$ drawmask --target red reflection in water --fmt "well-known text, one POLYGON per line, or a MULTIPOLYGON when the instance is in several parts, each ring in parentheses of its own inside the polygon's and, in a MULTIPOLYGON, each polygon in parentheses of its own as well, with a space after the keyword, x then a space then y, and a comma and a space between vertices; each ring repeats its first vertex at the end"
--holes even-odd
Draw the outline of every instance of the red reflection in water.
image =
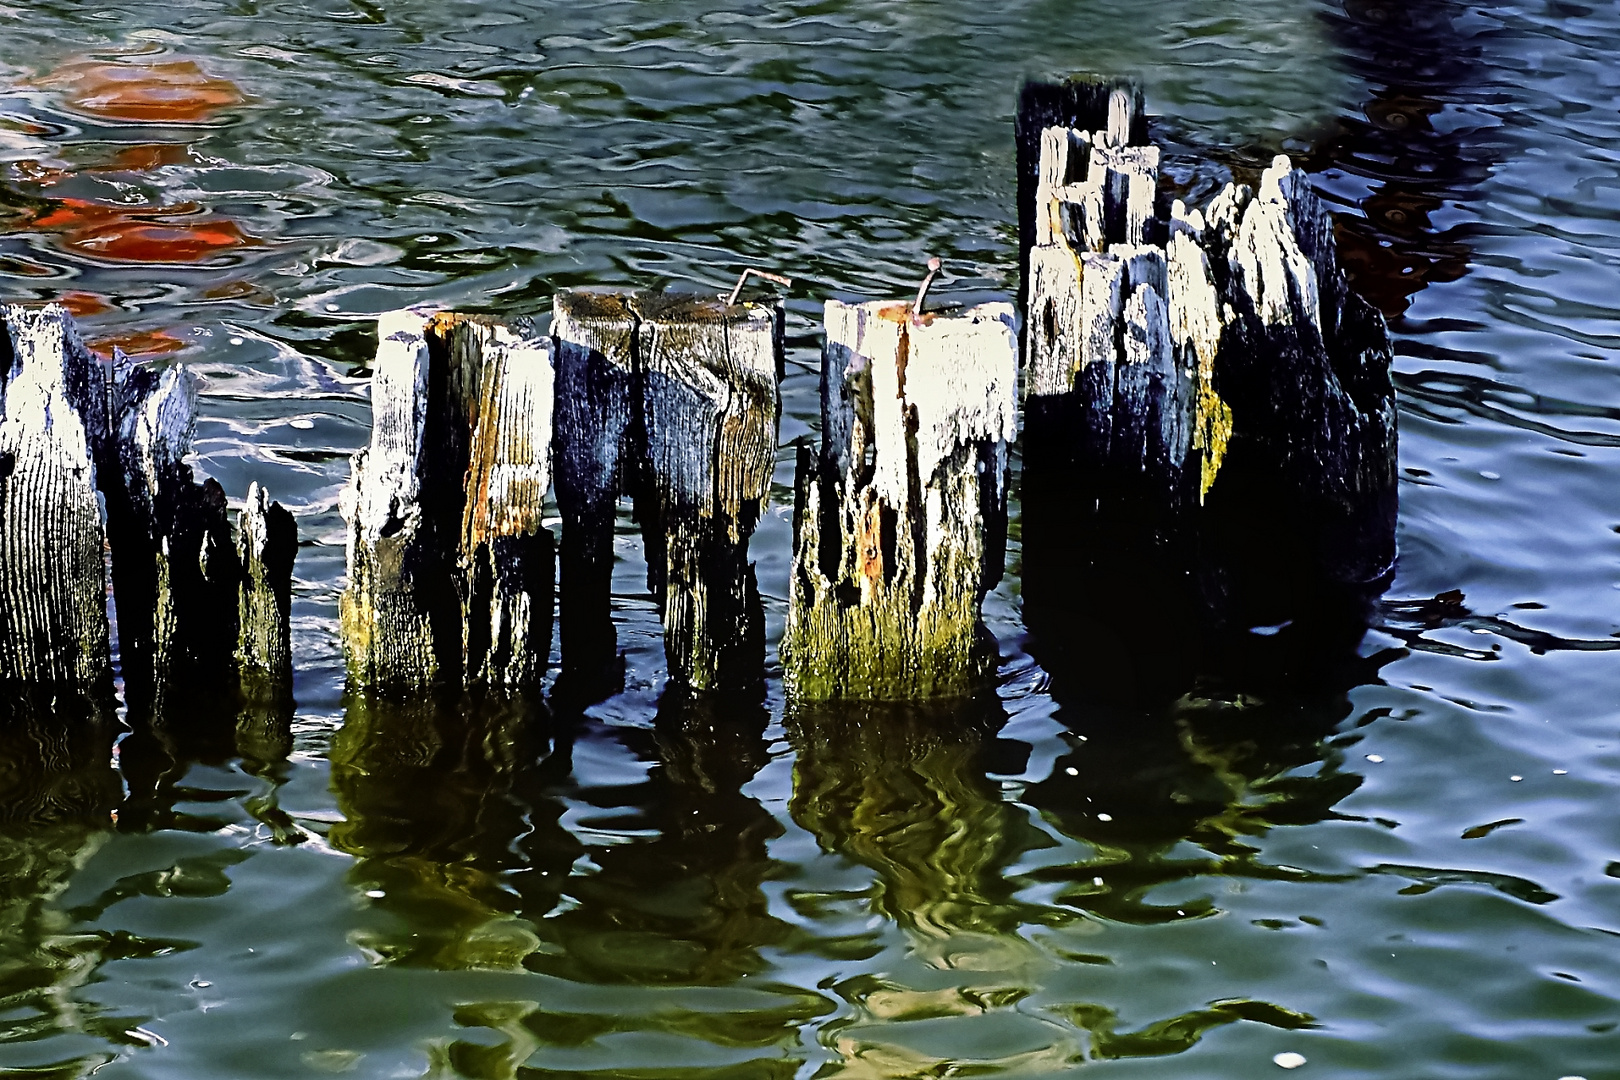
POLYGON ((102 119, 142 123, 196 123, 208 121, 216 111, 243 103, 247 99, 233 82, 206 74, 194 61, 181 60, 153 63, 125 63, 85 60, 64 65, 38 81, 41 87, 64 90, 63 100, 69 107, 102 119))
POLYGON ((100 355, 111 358, 114 347, 121 348, 126 355, 149 357, 169 354, 185 348, 187 343, 164 330, 140 330, 97 340, 88 344, 90 350, 100 355))
POLYGON ((92 167, 85 171, 98 172, 144 172, 171 165, 190 163, 189 147, 182 144, 138 144, 121 148, 109 164, 92 167))
POLYGON ((104 297, 94 293, 79 291, 68 291, 55 298, 64 307, 76 318, 82 318, 102 313, 111 310, 111 306, 104 297))
POLYGON ((195 202, 164 206, 123 206, 70 198, 53 201, 52 206, 27 222, 28 227, 62 233, 66 247, 97 258, 127 262, 160 263, 189 263, 204 260, 236 248, 258 244, 258 239, 242 232, 233 221, 204 214, 195 202))

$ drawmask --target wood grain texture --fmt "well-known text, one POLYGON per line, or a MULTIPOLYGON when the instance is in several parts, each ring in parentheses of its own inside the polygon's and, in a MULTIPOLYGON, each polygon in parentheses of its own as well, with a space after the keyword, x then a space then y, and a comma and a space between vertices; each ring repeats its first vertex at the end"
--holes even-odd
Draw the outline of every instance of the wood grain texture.
POLYGON ((555 294, 552 333, 556 371, 554 453, 556 497, 561 517, 559 605, 562 678, 594 689, 611 684, 617 671, 616 636, 611 619, 611 585, 614 523, 619 497, 626 492, 627 470, 633 468, 634 337, 637 320, 625 294, 574 290, 555 294))
POLYGON ((986 304, 957 314, 914 317, 904 301, 852 305, 828 300, 822 377, 823 443, 819 455, 801 444, 796 481, 793 564, 788 622, 780 650, 791 690, 802 701, 835 699, 896 700, 963 695, 979 687, 995 655, 979 617, 984 594, 1002 575, 1005 545, 1008 447, 1016 436, 1016 341, 1012 305, 986 304))
POLYGON ((542 500, 550 482, 552 370, 549 343, 525 337, 487 318, 402 311, 378 319, 379 349, 373 368, 373 435, 369 446, 357 456, 340 507, 348 524, 348 583, 342 601, 342 625, 351 681, 357 686, 400 689, 436 684, 534 685, 543 677, 550 648, 552 614, 553 544, 541 521, 542 500))
POLYGON ((765 506, 775 461, 779 423, 778 390, 783 359, 783 312, 780 304, 726 304, 716 299, 641 294, 635 298, 641 417, 641 478, 636 503, 647 551, 649 585, 661 606, 669 677, 677 684, 698 690, 739 689, 763 680, 764 650, 763 614, 748 551, 749 540, 765 506))
POLYGON ((558 503, 563 515, 561 632, 564 673, 597 680, 600 694, 615 673, 616 645, 610 610, 613 523, 620 496, 632 496, 646 551, 649 584, 664 622, 666 659, 671 682, 679 688, 704 691, 753 687, 763 679, 764 645, 760 602, 747 547, 768 495, 779 424, 778 390, 783 354, 783 313, 779 304, 748 303, 729 306, 714 298, 680 294, 576 291, 556 296, 553 327, 558 366, 556 450, 558 503))
POLYGON ((0 308, 5 333, 0 334, 0 680, 8 684, 81 688, 96 694, 111 689, 111 667, 103 520, 98 498, 97 460, 107 439, 106 385, 100 362, 84 348, 66 310, 55 304, 36 309, 8 305, 0 308))

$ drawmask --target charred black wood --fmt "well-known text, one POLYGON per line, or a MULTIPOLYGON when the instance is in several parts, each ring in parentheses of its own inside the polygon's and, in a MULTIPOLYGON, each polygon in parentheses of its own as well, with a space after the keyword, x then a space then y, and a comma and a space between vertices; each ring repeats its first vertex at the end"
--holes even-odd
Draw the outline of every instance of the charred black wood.
MULTIPOLYGON (((1231 183, 1200 211, 1157 198, 1157 150, 1128 142, 1142 131, 1139 94, 1116 86, 1105 103, 1094 97, 1069 125, 1051 124, 1040 133, 1035 196, 1023 211, 1028 274, 1024 328, 1025 449, 1022 482, 1025 617, 1038 640, 1075 642, 1077 625, 1098 619, 1122 638, 1190 642, 1255 626, 1362 619, 1394 565, 1395 418, 1388 335, 1381 316, 1348 287, 1335 253, 1332 224, 1306 177, 1279 156, 1254 188, 1231 183)), ((1181 651, 1194 668, 1200 663, 1197 646, 1181 651)))

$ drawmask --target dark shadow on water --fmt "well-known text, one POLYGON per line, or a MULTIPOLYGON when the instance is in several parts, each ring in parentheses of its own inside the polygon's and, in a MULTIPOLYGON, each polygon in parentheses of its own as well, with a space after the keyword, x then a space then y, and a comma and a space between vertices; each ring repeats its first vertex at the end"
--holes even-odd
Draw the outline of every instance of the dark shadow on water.
POLYGON ((172 828, 196 832, 213 832, 225 822, 213 816, 176 810, 176 802, 191 802, 196 793, 185 789, 184 778, 195 764, 222 767, 238 766, 241 771, 266 783, 266 791, 244 798, 243 805, 278 843, 296 843, 304 834, 277 804, 277 791, 286 780, 286 760, 293 747, 291 728, 295 703, 286 691, 232 679, 227 684, 193 689, 170 688, 161 703, 134 717, 133 730, 120 744, 119 767, 129 791, 119 811, 119 830, 133 832, 172 828))
MULTIPOLYGON (((334 846, 358 858, 350 879, 372 908, 351 937, 375 964, 540 973, 581 987, 614 986, 612 995, 560 993, 541 1001, 468 1001, 455 1006, 454 1021, 480 1033, 436 1043, 428 1052, 447 1074, 497 1077, 549 1075, 541 1063, 549 1052, 576 1054, 615 1032, 675 1035, 721 1047, 733 1061, 739 1049, 758 1048, 764 1055, 737 1076, 791 1076, 782 1048, 796 1046, 802 1026, 832 1007, 821 995, 765 980, 737 981, 770 970, 763 950, 791 939, 793 927, 772 914, 764 885, 776 868, 766 846, 783 831, 770 811, 742 790, 769 760, 763 735, 770 716, 756 694, 736 698, 669 693, 650 726, 607 726, 582 714, 553 715, 540 702, 456 694, 410 703, 351 697, 344 727, 332 745, 332 785, 345 820, 329 834, 334 846), (682 1004, 658 988, 734 987, 722 1008, 682 1004)), ((676 1068, 669 1076, 732 1075, 723 1069, 676 1068)))
POLYGON ((1352 200, 1361 213, 1340 215, 1336 232, 1342 261, 1353 286, 1392 319, 1406 310, 1412 294, 1431 284, 1455 280, 1467 272, 1470 254, 1464 227, 1436 223, 1433 216, 1449 204, 1470 199, 1492 167, 1508 150, 1499 135, 1455 107, 1478 103, 1481 47, 1457 23, 1471 9, 1457 0, 1408 3, 1397 0, 1344 0, 1342 8, 1325 16, 1333 37, 1341 44, 1343 63, 1372 90, 1358 115, 1341 118, 1334 131, 1317 134, 1303 165, 1314 174, 1338 169, 1349 175, 1344 181, 1318 179, 1318 187, 1342 200, 1352 200))
POLYGON ((588 846, 589 872, 575 874, 568 883, 570 908, 547 920, 546 938, 555 949, 534 956, 529 968, 583 982, 715 986, 768 969, 761 950, 785 939, 791 928, 772 914, 763 886, 774 868, 767 845, 781 834, 781 825, 761 802, 742 790, 769 760, 763 735, 770 717, 758 694, 689 695, 673 689, 665 693, 651 727, 624 727, 606 731, 586 720, 582 738, 614 743, 617 756, 628 752, 642 778, 634 782, 578 788, 579 823, 603 837, 588 846))

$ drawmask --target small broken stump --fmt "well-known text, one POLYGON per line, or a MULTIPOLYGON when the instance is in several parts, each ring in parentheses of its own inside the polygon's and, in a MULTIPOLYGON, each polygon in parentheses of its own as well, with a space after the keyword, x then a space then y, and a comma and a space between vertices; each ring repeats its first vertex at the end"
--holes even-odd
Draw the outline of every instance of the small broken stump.
POLYGON ((822 369, 822 445, 819 454, 801 443, 796 471, 793 555, 788 621, 780 652, 794 696, 805 701, 836 699, 899 700, 965 695, 980 687, 996 658, 995 644, 980 620, 983 597, 1002 575, 1006 535, 1008 450, 1016 435, 1017 349, 1013 305, 993 302, 959 312, 915 315, 908 301, 855 304, 827 301, 822 369))

